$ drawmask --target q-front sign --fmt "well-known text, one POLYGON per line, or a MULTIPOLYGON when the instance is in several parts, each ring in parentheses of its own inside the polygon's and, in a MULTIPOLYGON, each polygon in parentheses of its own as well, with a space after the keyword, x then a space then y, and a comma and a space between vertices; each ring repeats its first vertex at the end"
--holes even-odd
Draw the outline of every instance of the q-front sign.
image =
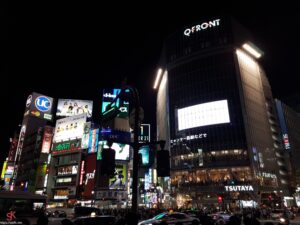
POLYGON ((186 36, 190 36, 190 35, 195 33, 201 31, 218 26, 220 25, 220 19, 216 19, 214 20, 213 20, 205 22, 202 23, 191 27, 184 30, 184 35, 186 36))
POLYGON ((225 190, 228 192, 232 192, 245 191, 254 191, 254 189, 252 185, 231 185, 229 186, 225 186, 225 190))

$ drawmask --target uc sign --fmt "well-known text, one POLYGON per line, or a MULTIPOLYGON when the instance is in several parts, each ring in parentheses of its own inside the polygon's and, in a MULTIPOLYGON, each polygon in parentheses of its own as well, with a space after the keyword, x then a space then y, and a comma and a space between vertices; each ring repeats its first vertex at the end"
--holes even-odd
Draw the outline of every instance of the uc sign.
POLYGON ((51 103, 49 99, 47 97, 43 96, 38 96, 40 97, 37 97, 35 101, 35 105, 38 110, 43 112, 48 111, 49 111, 51 107, 51 103))

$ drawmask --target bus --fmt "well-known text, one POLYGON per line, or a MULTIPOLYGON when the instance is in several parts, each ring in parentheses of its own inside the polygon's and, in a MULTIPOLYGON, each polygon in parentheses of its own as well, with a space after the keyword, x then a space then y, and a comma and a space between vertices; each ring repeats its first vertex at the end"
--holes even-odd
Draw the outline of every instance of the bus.
POLYGON ((0 191, 0 224, 16 224, 31 225, 36 224, 39 216, 45 211, 46 205, 46 196, 26 192, 8 191, 0 191))

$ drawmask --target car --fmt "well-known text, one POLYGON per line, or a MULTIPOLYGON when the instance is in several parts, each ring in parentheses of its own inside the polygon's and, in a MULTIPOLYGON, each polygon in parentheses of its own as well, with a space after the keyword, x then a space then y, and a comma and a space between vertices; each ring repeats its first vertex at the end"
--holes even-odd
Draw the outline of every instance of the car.
POLYGON ((164 221, 165 222, 168 224, 177 224, 175 223, 180 222, 184 225, 195 224, 199 224, 200 222, 198 218, 190 216, 189 215, 185 213, 175 212, 170 213, 168 212, 163 212, 165 213, 161 213, 150 219, 139 222, 138 225, 158 225, 162 222, 164 221))
POLYGON ((61 210, 55 210, 52 214, 52 216, 57 218, 58 217, 62 218, 63 217, 67 217, 67 215, 65 211, 61 210))
POLYGON ((213 220, 216 224, 227 224, 225 223, 229 222, 229 220, 232 215, 231 213, 225 212, 215 212, 217 213, 213 213, 208 216, 211 216, 213 220))
POLYGON ((100 215, 101 213, 100 209, 95 207, 78 206, 75 206, 74 209, 73 218, 81 217, 86 216, 91 216, 92 214, 95 215, 100 215))
MULTIPOLYGON (((274 209, 271 213, 270 215, 271 219, 275 220, 279 220, 280 218, 284 217, 284 211, 286 210, 282 209, 274 209)), ((287 211, 287 214, 289 219, 293 219, 295 218, 295 214, 293 212, 289 211, 287 211)))
POLYGON ((79 217, 72 220, 66 219, 62 220, 61 223, 63 225, 115 225, 115 221, 116 221, 115 217, 110 215, 102 215, 100 216, 89 216, 79 217))

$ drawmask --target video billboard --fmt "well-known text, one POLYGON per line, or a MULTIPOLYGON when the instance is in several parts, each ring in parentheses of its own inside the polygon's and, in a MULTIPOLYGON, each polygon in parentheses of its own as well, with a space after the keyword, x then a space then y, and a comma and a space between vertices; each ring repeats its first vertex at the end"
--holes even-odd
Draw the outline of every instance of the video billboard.
MULTIPOLYGON (((129 160, 129 154, 130 146, 126 144, 122 144, 114 142, 113 142, 111 147, 114 151, 115 149, 115 160, 129 160)), ((107 149, 110 147, 107 145, 107 141, 100 141, 98 147, 98 151, 97 160, 101 160, 102 149, 107 149)))
POLYGON ((48 120, 52 120, 53 98, 37 93, 34 92, 28 96, 26 103, 25 116, 27 115, 44 119, 48 120))
MULTIPOLYGON (((107 106, 111 104, 115 99, 121 91, 121 89, 105 89, 103 90, 102 107, 102 113, 106 111, 107 110, 107 106)), ((122 118, 128 118, 129 106, 129 102, 123 101, 122 101, 119 99, 117 99, 114 105, 114 106, 118 107, 121 112, 121 113, 118 114, 117 117, 122 118)))
POLYGON ((227 100, 219 100, 221 101, 216 101, 205 103, 195 105, 183 108, 177 110, 178 122, 178 131, 198 127, 218 124, 229 123, 230 121, 228 106, 228 104, 227 100))
POLYGON ((53 140, 53 142, 57 142, 69 140, 71 139, 82 138, 84 130, 84 125, 86 121, 86 114, 80 114, 82 115, 78 115, 61 119, 60 119, 56 121, 55 132, 53 140))
POLYGON ((125 164, 116 164, 114 176, 113 178, 109 179, 109 189, 122 189, 124 190, 126 186, 127 178, 127 168, 125 164))
POLYGON ((64 99, 59 99, 58 102, 56 116, 65 117, 73 116, 82 114, 86 113, 88 118, 92 117, 93 103, 93 101, 88 100, 84 100, 64 99))

